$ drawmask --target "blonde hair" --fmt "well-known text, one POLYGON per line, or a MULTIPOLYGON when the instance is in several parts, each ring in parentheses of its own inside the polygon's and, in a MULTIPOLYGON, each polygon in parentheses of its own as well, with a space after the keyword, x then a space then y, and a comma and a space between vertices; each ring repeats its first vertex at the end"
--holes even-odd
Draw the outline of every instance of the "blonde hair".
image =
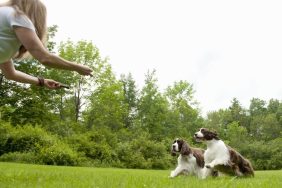
MULTIPOLYGON (((23 14, 27 16, 32 22, 35 28, 36 32, 37 35, 44 45, 46 39, 47 31, 47 23, 46 25, 47 11, 45 5, 39 0, 9 0, 5 5, 13 7, 16 11, 16 16, 22 15, 23 14)), ((21 58, 28 51, 23 47, 25 46, 21 46, 16 57, 17 58, 21 58)))

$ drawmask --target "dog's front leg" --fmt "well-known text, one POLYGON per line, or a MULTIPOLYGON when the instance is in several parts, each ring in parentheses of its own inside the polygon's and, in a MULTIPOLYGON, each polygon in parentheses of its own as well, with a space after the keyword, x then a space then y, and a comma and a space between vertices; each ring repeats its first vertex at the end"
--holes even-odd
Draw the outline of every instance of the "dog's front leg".
POLYGON ((208 177, 209 175, 210 177, 212 173, 212 169, 204 167, 202 170, 201 176, 198 178, 204 179, 208 177))
POLYGON ((211 169, 215 167, 217 165, 225 165, 228 163, 221 160, 215 160, 217 159, 214 160, 211 162, 205 165, 205 167, 211 169))
POLYGON ((174 171, 171 171, 170 178, 173 178, 181 174, 185 169, 182 167, 178 166, 174 171))

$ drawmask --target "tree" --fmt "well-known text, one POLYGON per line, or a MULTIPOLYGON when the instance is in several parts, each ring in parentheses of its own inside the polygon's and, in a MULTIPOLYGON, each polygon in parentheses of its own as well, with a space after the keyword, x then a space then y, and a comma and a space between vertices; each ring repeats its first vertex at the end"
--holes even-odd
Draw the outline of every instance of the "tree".
POLYGON ((279 100, 275 99, 270 99, 270 100, 267 107, 267 112, 270 113, 277 113, 277 112, 279 108, 280 104, 279 100))
MULTIPOLYGON (((169 118, 167 118, 167 123, 166 128, 171 131, 167 131, 171 133, 177 134, 181 133, 182 137, 191 137, 198 128, 202 125, 200 116, 199 115, 199 111, 197 107, 197 103, 193 97, 194 91, 192 85, 185 81, 178 81, 180 82, 175 82, 173 86, 169 86, 166 90, 165 95, 169 103, 169 118)), ((175 136, 179 136, 181 135, 172 135, 175 136)))
POLYGON ((259 115, 261 116, 266 114, 267 113, 266 102, 262 100, 257 98, 253 98, 252 100, 251 98, 251 101, 249 109, 250 114, 252 117, 255 116, 259 116, 259 115))
POLYGON ((263 122, 262 131, 262 135, 263 139, 267 141, 276 139, 277 138, 280 136, 281 136, 282 130, 281 126, 278 121, 275 114, 268 114, 264 117, 263 122))
MULTIPOLYGON (((58 74, 58 70, 54 70, 50 73, 54 77, 58 76, 57 79, 63 83, 69 84, 74 87, 71 89, 72 97, 68 97, 69 100, 70 98, 73 102, 71 106, 67 106, 72 109, 73 109, 69 115, 74 114, 73 120, 78 121, 80 117, 81 111, 83 107, 86 103, 85 102, 88 96, 90 95, 94 80, 93 78, 86 78, 80 75, 76 74, 72 72, 66 72, 58 74)), ((96 74, 95 70, 97 70, 103 60, 101 59, 99 51, 97 47, 90 42, 84 41, 78 41, 76 44, 70 41, 62 42, 59 47, 59 55, 64 58, 77 63, 86 65, 94 69, 94 73, 96 74)), ((64 108, 62 104, 60 109, 61 115, 64 108)), ((63 101, 63 99, 60 100, 63 101)))
POLYGON ((115 76, 113 73, 111 67, 106 61, 100 64, 100 68, 96 70, 96 74, 95 85, 92 85, 96 88, 89 97, 90 102, 88 107, 84 114, 84 119, 89 129, 94 128, 99 128, 106 127, 112 130, 116 131, 124 127, 124 118, 127 112, 127 106, 124 102, 125 100, 124 95, 123 84, 115 78, 115 76))
POLYGON ((152 137, 156 139, 161 139, 161 135, 165 135, 166 130, 165 129, 165 125, 168 109, 168 103, 166 99, 162 95, 159 91, 157 85, 157 81, 155 73, 156 73, 155 70, 151 72, 147 72, 145 80, 145 84, 141 91, 140 98, 138 104, 138 119, 140 122, 140 126, 147 131, 151 133, 152 137))
POLYGON ((247 113, 246 109, 243 108, 240 103, 236 98, 233 98, 232 102, 231 100, 231 106, 229 108, 231 114, 231 118, 229 123, 235 122, 234 121, 239 123, 240 126, 243 126, 247 128, 249 127, 249 119, 247 117, 247 113))
POLYGON ((121 77, 120 81, 123 85, 124 101, 125 105, 127 105, 127 111, 124 118, 124 123, 126 128, 134 127, 133 126, 135 118, 136 120, 137 112, 137 108, 138 92, 134 81, 131 74, 129 73, 127 76, 123 75, 121 75, 121 77))
POLYGON ((227 126, 226 133, 226 143, 227 143, 231 146, 237 149, 241 149, 248 144, 248 133, 246 128, 242 126, 239 125, 238 122, 232 122, 227 126))

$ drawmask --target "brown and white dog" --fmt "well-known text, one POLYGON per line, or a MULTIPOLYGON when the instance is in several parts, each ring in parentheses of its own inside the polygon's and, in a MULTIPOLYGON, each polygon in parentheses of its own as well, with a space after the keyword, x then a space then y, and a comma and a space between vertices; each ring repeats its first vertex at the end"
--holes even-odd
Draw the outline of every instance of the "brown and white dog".
POLYGON ((195 175, 200 178, 204 178, 205 177, 204 156, 204 150, 199 148, 193 148, 188 145, 183 139, 176 139, 173 143, 171 149, 171 154, 175 156, 178 152, 180 154, 178 158, 178 162, 177 166, 175 170, 171 171, 170 177, 172 178, 177 176, 181 174, 195 175))
MULTIPOLYGON (((229 146, 225 144, 222 140, 220 140, 216 133, 209 130, 205 128, 201 128, 198 132, 195 133, 194 137, 195 137, 197 141, 206 141, 207 147, 207 149, 204 154, 205 167, 211 170, 215 169, 219 171, 230 175, 241 176, 254 176, 254 171, 250 162, 246 159, 238 152, 229 146)), ((209 172, 207 169, 206 176, 212 171, 209 172)))

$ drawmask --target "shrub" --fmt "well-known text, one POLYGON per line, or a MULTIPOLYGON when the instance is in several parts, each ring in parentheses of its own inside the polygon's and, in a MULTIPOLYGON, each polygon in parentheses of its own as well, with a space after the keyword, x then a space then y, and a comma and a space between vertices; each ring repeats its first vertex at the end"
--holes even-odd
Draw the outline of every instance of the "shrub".
POLYGON ((41 148, 38 156, 40 160, 41 163, 49 165, 60 165, 73 166, 77 165, 79 161, 79 157, 77 153, 72 150, 67 144, 61 143, 57 143, 49 147, 47 147, 41 148))
POLYGON ((0 157, 0 161, 7 162, 14 162, 27 163, 31 163, 33 164, 38 162, 38 158, 35 153, 31 152, 24 153, 16 152, 9 152, 11 153, 6 153, 4 154, 0 157))
POLYGON ((38 163, 50 165, 77 165, 79 160, 78 154, 74 151, 66 144, 60 141, 56 136, 52 135, 43 129, 39 127, 35 127, 28 125, 21 127, 13 127, 8 124, 4 124, 0 126, 0 153, 1 157, 0 160, 5 161, 25 162, 30 163, 38 163))
POLYGON ((78 135, 74 135, 73 137, 68 138, 68 143, 73 146, 73 147, 77 152, 81 153, 86 157, 93 161, 94 160, 99 163, 103 163, 107 165, 110 163, 112 163, 117 159, 116 154, 113 148, 115 148, 116 143, 114 136, 111 136, 94 131, 92 131, 87 133, 78 135))
POLYGON ((120 161, 128 168, 143 168, 147 169, 151 168, 156 169, 165 169, 169 168, 172 164, 172 158, 167 150, 166 143, 164 142, 158 142, 150 140, 147 138, 142 136, 140 137, 135 139, 130 142, 122 143, 119 144, 117 149, 117 153, 120 161))
POLYGON ((6 146, 8 139, 9 138, 12 131, 12 127, 8 124, 3 122, 0 122, 0 156, 6 152, 7 152, 6 150, 6 146))
POLYGON ((0 155, 5 153, 14 152, 34 152, 38 151, 38 149, 42 147, 51 146, 57 139, 56 137, 49 134, 43 129, 39 127, 35 127, 28 125, 21 127, 13 127, 9 124, 5 124, 1 126, 1 131, 0 129, 1 134, 0 147, 0 155))
POLYGON ((141 152, 139 151, 134 151, 132 150, 132 146, 131 144, 127 142, 128 143, 120 143, 117 148, 117 153, 120 161, 123 163, 125 168, 140 168, 147 169, 151 167, 151 166, 150 162, 146 161, 141 152))
POLYGON ((245 151, 242 152, 247 154, 246 155, 253 163, 255 169, 258 170, 280 169, 282 168, 282 164, 281 160, 282 152, 281 146, 282 142, 282 138, 278 138, 269 142, 257 141, 255 141, 251 143, 247 146, 245 151))

